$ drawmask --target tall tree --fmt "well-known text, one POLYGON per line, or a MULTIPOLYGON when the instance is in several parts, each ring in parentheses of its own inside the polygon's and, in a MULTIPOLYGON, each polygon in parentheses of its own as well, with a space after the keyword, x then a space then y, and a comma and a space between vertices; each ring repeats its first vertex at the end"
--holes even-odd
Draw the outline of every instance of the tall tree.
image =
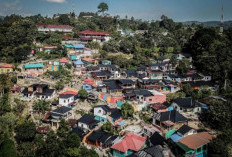
POLYGON ((106 10, 107 12, 109 8, 107 3, 102 2, 102 4, 101 2, 98 6, 98 12, 102 13, 104 15, 106 10))

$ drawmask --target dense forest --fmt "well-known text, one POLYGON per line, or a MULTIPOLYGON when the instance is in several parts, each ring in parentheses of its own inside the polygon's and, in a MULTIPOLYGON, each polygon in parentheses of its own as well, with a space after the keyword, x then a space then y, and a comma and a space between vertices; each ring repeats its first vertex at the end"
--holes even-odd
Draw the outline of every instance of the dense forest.
MULTIPOLYGON (((45 45, 56 45, 61 47, 61 41, 65 39, 64 35, 58 32, 51 34, 41 34, 36 31, 36 23, 57 24, 70 25, 74 27, 74 33, 66 35, 70 38, 78 38, 77 32, 82 30, 91 29, 99 31, 105 31, 111 34, 112 39, 101 46, 95 43, 89 43, 88 46, 94 48, 98 48, 100 53, 99 57, 110 60, 123 69, 135 69, 143 65, 149 65, 153 59, 163 56, 170 58, 173 64, 178 64, 173 56, 182 52, 193 54, 193 64, 199 72, 206 73, 213 76, 213 81, 217 82, 220 86, 219 94, 224 96, 229 100, 225 103, 217 102, 212 102, 209 110, 201 116, 201 120, 210 127, 221 132, 219 136, 213 140, 210 146, 210 152, 212 156, 228 156, 232 142, 232 138, 231 134, 232 130, 232 107, 231 103, 232 93, 232 28, 225 29, 223 34, 219 34, 219 28, 215 27, 205 27, 194 25, 185 25, 176 22, 164 15, 158 21, 144 21, 133 18, 120 18, 118 15, 113 17, 105 14, 106 10, 100 10, 101 14, 90 13, 86 14, 82 13, 78 19, 74 13, 71 18, 64 14, 55 19, 39 15, 24 17, 17 15, 6 16, 4 19, 0 19, 0 61, 16 64, 26 60, 31 50, 36 48, 35 42, 39 42, 45 45), (133 31, 140 30, 147 30, 144 34, 127 35, 123 36, 118 33, 119 28, 123 30, 133 31), (85 15, 92 16, 91 18, 84 18, 85 15)), ((2 77, 0 79, 0 88, 5 89, 6 93, 0 100, 1 105, 0 112, 0 156, 84 156, 97 156, 95 152, 80 146, 80 140, 76 135, 69 132, 66 123, 62 122, 57 132, 51 132, 45 137, 36 133, 36 129, 35 124, 26 118, 20 117, 20 106, 12 107, 8 94, 9 89, 11 82, 2 77)), ((181 74, 187 72, 182 70, 181 74)), ((184 64, 179 63, 179 66, 184 64)), ((58 53, 64 52, 62 50, 58 53)))

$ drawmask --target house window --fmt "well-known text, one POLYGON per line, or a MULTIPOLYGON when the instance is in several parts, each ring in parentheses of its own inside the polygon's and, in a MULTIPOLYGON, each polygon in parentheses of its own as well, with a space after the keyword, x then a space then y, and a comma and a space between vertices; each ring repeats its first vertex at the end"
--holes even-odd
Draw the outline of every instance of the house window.
POLYGON ((179 109, 182 110, 182 108, 179 109))
POLYGON ((66 103, 66 100, 64 100, 64 103, 66 103))
POLYGON ((98 113, 101 113, 101 110, 99 110, 98 113))
POLYGON ((150 103, 152 100, 153 99, 149 99, 150 103))

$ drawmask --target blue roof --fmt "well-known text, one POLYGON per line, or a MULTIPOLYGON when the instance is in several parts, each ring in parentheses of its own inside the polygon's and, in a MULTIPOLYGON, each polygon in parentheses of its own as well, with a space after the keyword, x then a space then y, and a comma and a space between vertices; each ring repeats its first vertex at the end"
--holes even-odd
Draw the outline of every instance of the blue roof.
POLYGON ((177 134, 173 134, 170 138, 173 140, 171 141, 178 142, 180 139, 185 138, 177 134))
POLYGON ((80 44, 77 44, 72 46, 76 49, 84 49, 84 45, 80 44))
POLYGON ((75 46, 71 45, 64 45, 64 47, 69 48, 73 48, 75 46))
POLYGON ((31 68, 43 68, 44 66, 44 64, 42 63, 36 63, 34 64, 25 64, 24 66, 26 69, 31 68))
POLYGON ((73 63, 76 65, 83 65, 84 63, 80 60, 78 60, 73 63))

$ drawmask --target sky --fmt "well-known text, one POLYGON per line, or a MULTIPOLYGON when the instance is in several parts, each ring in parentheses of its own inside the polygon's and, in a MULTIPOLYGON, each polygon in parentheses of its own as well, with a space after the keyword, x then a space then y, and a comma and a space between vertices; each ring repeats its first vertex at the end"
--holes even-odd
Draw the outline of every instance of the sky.
POLYGON ((118 15, 123 19, 127 14, 128 18, 133 17, 137 19, 150 20, 158 20, 163 14, 171 18, 175 21, 181 22, 184 21, 219 21, 221 16, 221 7, 223 2, 224 10, 224 20, 232 20, 232 0, 0 0, 0 15, 4 16, 12 14, 19 14, 25 16, 40 14, 46 16, 51 16, 57 13, 70 13, 73 9, 78 16, 81 11, 90 12, 97 12, 97 7, 99 3, 104 2, 108 3, 109 9, 108 13, 111 15, 118 15))

